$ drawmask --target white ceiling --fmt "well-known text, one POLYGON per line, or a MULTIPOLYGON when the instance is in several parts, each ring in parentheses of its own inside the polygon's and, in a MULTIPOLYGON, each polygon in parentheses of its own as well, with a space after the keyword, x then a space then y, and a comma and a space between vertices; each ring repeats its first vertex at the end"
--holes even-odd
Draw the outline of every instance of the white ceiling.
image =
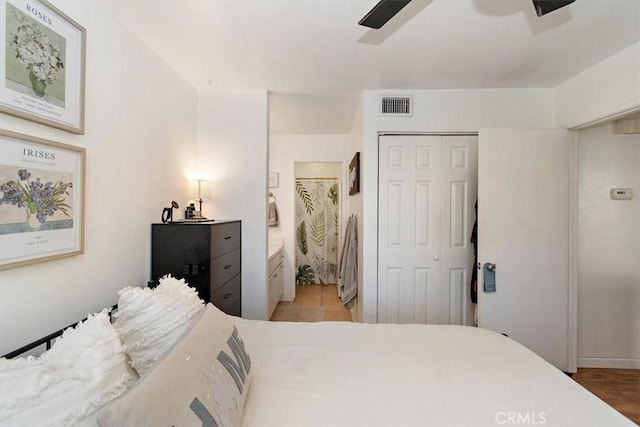
POLYGON ((640 0, 581 0, 540 18, 536 16, 531 0, 414 0, 379 31, 356 25, 378 0, 101 0, 103 4, 127 27, 201 92, 220 90, 268 90, 271 94, 271 128, 273 133, 345 133, 349 129, 361 91, 365 89, 437 89, 553 87, 606 58, 640 40, 640 0))

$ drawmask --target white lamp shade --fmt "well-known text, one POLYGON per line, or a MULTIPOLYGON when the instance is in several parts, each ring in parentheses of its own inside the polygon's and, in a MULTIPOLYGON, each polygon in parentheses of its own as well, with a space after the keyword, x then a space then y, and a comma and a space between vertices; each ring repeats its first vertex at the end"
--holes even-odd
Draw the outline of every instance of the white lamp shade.
POLYGON ((211 191, 210 181, 206 180, 197 179, 192 181, 192 198, 196 200, 208 200, 212 197, 210 193, 211 191))

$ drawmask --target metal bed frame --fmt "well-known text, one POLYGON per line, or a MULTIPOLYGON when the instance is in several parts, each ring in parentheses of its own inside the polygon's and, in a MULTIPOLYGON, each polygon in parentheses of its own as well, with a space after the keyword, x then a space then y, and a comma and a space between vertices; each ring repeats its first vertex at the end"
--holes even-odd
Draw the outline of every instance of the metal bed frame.
MULTIPOLYGON (((2 356, 4 358, 11 359, 19 356, 29 351, 37 348, 43 345, 46 345, 46 350, 49 350, 53 344, 54 340, 61 336, 66 329, 75 327, 79 324, 87 320, 86 316, 85 318, 81 320, 56 331, 46 336, 25 345, 2 356)), ((109 308, 109 313, 111 322, 114 322, 117 311, 117 303, 109 308)))

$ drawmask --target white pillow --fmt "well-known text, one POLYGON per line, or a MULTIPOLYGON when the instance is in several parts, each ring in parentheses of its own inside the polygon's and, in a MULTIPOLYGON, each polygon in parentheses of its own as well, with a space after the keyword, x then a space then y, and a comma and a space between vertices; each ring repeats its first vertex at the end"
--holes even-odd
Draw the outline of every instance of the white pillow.
POLYGON ((153 289, 149 288, 129 287, 121 290, 119 294, 117 319, 114 325, 123 343, 130 358, 130 363, 140 376, 147 374, 155 365, 193 325, 203 311, 204 307, 203 301, 199 299, 196 290, 185 283, 184 279, 178 280, 168 275, 160 279, 158 286, 153 289))
POLYGON ((178 426, 183 427, 208 425, 227 426, 240 426, 242 418, 242 412, 251 381, 251 361, 241 337, 229 317, 208 303, 206 311, 199 321, 162 361, 132 389, 120 398, 105 407, 98 413, 97 420, 100 426, 178 426))
POLYGON ((69 425, 77 423, 113 399, 125 392, 131 382, 135 379, 127 365, 124 350, 117 334, 110 323, 108 309, 90 316, 87 320, 76 327, 67 329, 48 351, 37 358, 32 357, 11 359, 0 358, 0 422, 3 426, 48 425, 69 425))

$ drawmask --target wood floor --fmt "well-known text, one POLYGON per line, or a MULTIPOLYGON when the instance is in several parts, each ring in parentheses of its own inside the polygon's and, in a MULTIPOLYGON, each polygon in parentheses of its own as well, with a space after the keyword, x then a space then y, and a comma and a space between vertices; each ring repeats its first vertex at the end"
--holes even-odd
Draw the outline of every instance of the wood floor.
POLYGON ((579 368, 577 373, 572 378, 581 385, 627 417, 635 423, 640 425, 640 370, 634 369, 613 369, 579 368))
POLYGON ((343 307, 341 299, 337 296, 336 284, 331 285, 296 285, 296 300, 292 302, 280 301, 274 312, 270 320, 277 321, 283 320, 290 321, 352 321, 351 313, 343 307), (296 319, 294 314, 293 319, 291 316, 291 308, 296 308, 301 309, 296 313, 300 313, 300 317, 296 319), (310 316, 311 309, 315 309, 310 316))
MULTIPOLYGON (((640 425, 640 370, 628 369, 608 369, 580 368, 572 378, 582 386, 620 412, 635 423, 640 425)), ((271 320, 302 321, 352 321, 351 313, 343 308, 341 300, 338 298, 335 285, 298 285, 296 289, 296 300, 292 302, 280 302, 274 313, 271 320), (300 309, 297 311, 290 311, 291 307, 300 309)))

